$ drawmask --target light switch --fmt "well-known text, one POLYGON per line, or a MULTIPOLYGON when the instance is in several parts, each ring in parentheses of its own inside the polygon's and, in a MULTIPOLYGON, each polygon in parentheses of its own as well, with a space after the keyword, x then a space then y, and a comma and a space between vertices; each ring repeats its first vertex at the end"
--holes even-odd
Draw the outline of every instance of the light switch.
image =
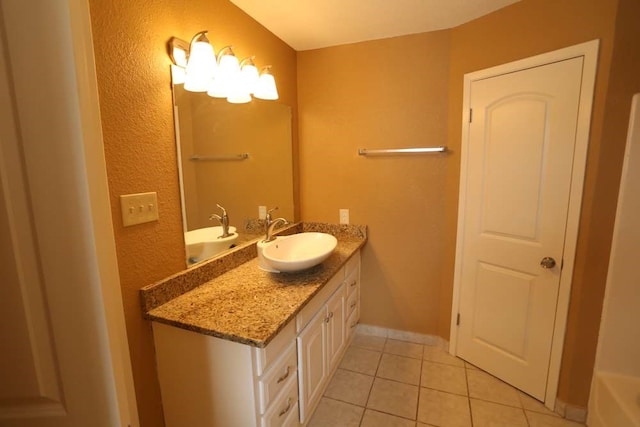
POLYGON ((123 225, 128 226, 149 222, 158 220, 157 197, 157 192, 148 192, 146 193, 140 193, 125 195, 121 195, 120 197, 123 225))
POLYGON ((339 220, 340 224, 349 224, 349 209, 339 209, 339 220))

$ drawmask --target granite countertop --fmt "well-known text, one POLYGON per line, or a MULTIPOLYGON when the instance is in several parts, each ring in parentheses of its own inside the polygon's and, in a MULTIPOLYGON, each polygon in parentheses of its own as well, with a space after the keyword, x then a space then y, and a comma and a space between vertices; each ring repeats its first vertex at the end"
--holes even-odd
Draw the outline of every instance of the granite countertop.
MULTIPOLYGON (((255 257, 155 307, 147 306, 145 318, 204 334, 259 347, 265 347, 296 315, 366 241, 366 230, 359 236, 350 233, 333 233, 338 239, 338 245, 330 257, 321 264, 305 271, 294 273, 270 273, 258 269, 258 261, 255 257)), ((142 290, 143 308, 145 308, 144 291, 150 292, 156 284, 142 290)), ((309 227, 304 227, 303 231, 315 231, 320 226, 313 224, 309 227)))

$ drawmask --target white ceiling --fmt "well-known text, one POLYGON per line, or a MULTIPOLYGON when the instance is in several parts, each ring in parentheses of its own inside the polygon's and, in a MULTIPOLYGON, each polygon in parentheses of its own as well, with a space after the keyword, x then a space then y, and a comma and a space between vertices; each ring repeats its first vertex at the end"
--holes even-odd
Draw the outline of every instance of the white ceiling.
POLYGON ((236 5, 296 50, 300 51, 357 42, 431 31, 454 27, 516 2, 520 0, 230 0, 236 5))

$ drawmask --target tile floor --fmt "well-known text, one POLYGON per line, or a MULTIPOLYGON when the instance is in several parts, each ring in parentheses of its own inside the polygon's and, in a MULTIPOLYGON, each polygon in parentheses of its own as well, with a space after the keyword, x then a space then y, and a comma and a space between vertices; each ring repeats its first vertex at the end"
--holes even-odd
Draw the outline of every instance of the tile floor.
POLYGON ((419 427, 430 426, 453 427, 578 427, 584 425, 565 420, 545 408, 541 403, 473 366, 435 347, 365 335, 356 335, 329 384, 310 422, 308 427, 419 427))

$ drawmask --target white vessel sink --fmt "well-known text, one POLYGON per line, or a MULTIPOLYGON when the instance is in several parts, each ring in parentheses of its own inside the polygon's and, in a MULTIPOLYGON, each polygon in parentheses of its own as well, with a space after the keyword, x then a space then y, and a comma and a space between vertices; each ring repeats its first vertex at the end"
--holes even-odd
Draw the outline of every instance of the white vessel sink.
POLYGON ((331 255, 337 245, 337 239, 333 236, 329 234, 316 232, 306 232, 287 236, 279 237, 275 240, 263 246, 262 251, 262 255, 267 264, 273 269, 270 271, 285 272, 294 272, 304 270, 312 267, 321 263, 331 255))
POLYGON ((223 234, 221 225, 213 227, 209 227, 192 230, 185 233, 185 241, 187 256, 187 260, 188 264, 193 264, 210 258, 228 249, 234 244, 238 237, 236 231, 236 227, 230 226, 229 228, 230 236, 223 238, 218 237, 223 234))

